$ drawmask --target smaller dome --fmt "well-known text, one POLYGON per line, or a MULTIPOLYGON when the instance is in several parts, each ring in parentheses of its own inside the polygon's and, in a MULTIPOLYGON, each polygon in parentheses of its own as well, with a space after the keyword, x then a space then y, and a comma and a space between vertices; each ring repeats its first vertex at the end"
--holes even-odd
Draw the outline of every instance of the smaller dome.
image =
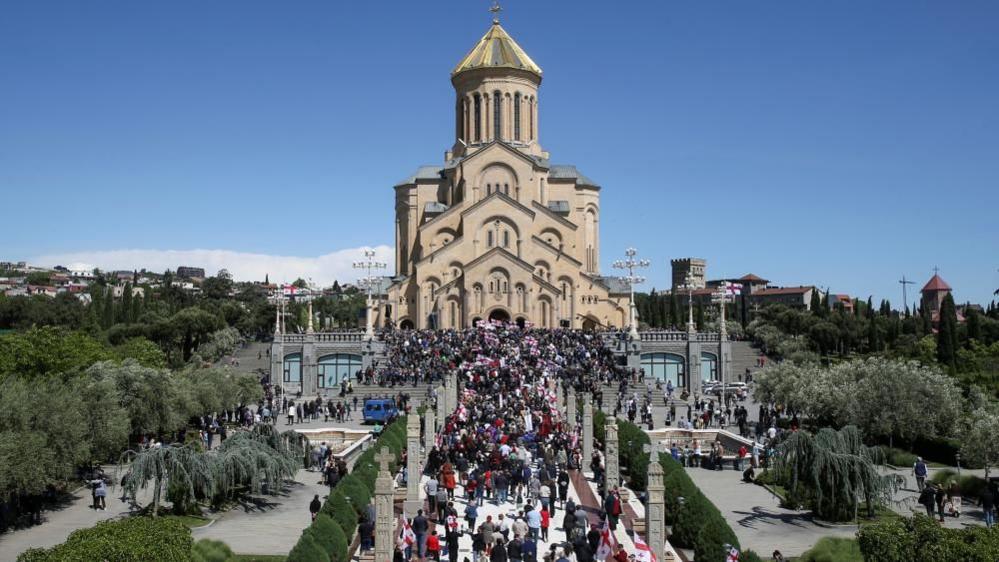
POLYGON ((502 27, 496 20, 477 44, 458 64, 451 73, 452 77, 466 71, 489 68, 510 68, 524 70, 542 76, 542 70, 526 53, 502 27))

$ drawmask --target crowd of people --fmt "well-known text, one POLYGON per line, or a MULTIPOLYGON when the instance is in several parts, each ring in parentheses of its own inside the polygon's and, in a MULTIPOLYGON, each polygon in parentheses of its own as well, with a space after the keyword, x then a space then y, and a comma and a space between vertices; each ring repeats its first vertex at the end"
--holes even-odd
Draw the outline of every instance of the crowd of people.
MULTIPOLYGON (((404 530, 396 546, 396 560, 458 560, 458 536, 471 535, 472 562, 525 562, 573 560, 580 562, 597 560, 602 524, 613 530, 622 507, 616 490, 597 490, 603 500, 602 522, 593 518, 570 498, 570 472, 592 459, 582 459, 579 427, 572 431, 557 403, 557 383, 600 399, 603 384, 634 382, 635 372, 617 364, 612 351, 600 336, 567 330, 534 330, 490 322, 472 330, 396 332, 387 338, 390 361, 387 379, 405 384, 415 381, 434 382, 453 370, 460 374, 462 391, 457 409, 448 415, 435 443, 430 444, 423 488, 428 499, 426 514, 422 511, 408 524, 413 538, 407 542, 404 530), (497 516, 482 513, 485 504, 505 507, 497 516), (550 530, 561 526, 566 539, 554 541, 550 530)), ((610 556, 629 557, 622 546, 610 556)))

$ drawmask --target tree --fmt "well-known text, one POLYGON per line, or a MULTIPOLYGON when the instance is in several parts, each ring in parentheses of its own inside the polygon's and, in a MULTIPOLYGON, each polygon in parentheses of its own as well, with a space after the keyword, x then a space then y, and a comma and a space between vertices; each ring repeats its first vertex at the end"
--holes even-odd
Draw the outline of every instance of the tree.
POLYGON ((999 464, 999 440, 995 439, 999 432, 999 412, 994 405, 992 407, 980 408, 967 418, 966 424, 962 432, 962 445, 961 452, 962 456, 977 465, 985 465, 986 477, 988 480, 991 468, 999 464))
POLYGON ((970 345, 971 340, 983 341, 982 336, 982 324, 980 316, 977 310, 967 305, 965 308, 967 339, 967 343, 970 345))
POLYGON ((956 309, 952 296, 948 293, 944 298, 941 304, 939 315, 939 326, 937 336, 937 358, 940 364, 952 370, 956 367, 956 355, 958 346, 957 327, 956 309))
POLYGON ((40 272, 33 272, 28 274, 25 279, 25 283, 29 285, 44 286, 49 285, 51 277, 49 272, 45 271, 40 272))
POLYGON ((792 495, 804 495, 809 498, 812 508, 817 516, 825 520, 839 521, 852 519, 858 507, 858 499, 862 499, 866 506, 869 516, 873 516, 876 507, 886 505, 900 485, 895 477, 882 475, 877 468, 884 462, 878 449, 864 446, 860 430, 850 425, 838 431, 830 428, 822 428, 814 435, 806 431, 792 432, 777 444, 773 465, 774 473, 787 477, 789 490, 792 495))
POLYGON ((809 307, 809 309, 812 313, 817 315, 821 314, 821 298, 818 289, 813 289, 811 293, 811 297, 809 307))

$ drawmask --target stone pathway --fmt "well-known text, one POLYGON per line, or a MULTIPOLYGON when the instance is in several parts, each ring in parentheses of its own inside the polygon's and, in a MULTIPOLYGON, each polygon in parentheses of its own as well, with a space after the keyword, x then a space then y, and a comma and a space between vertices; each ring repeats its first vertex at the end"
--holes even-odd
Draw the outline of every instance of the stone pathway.
POLYGON ((688 474, 701 491, 721 512, 738 537, 742 548, 753 550, 762 556, 778 549, 786 556, 799 556, 813 546, 820 538, 828 536, 852 538, 858 529, 856 525, 830 525, 814 521, 810 513, 780 508, 778 499, 761 486, 743 483, 740 472, 733 470, 714 471, 690 467, 688 474))
POLYGON ((296 474, 295 482, 291 483, 282 494, 275 496, 256 496, 223 514, 211 525, 193 530, 194 540, 207 539, 226 542, 236 553, 264 555, 286 555, 296 544, 302 531, 312 523, 308 505, 317 493, 324 501, 328 493, 328 487, 319 484, 320 473, 301 470, 296 474))

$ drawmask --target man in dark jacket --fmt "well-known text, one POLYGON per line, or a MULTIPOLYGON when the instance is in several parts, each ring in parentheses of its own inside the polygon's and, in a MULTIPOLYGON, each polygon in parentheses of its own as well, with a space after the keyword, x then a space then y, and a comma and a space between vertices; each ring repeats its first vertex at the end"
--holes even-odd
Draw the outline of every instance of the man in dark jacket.
POLYGON ((319 498, 318 494, 316 494, 311 502, 309 507, 311 515, 312 520, 314 520, 322 507, 322 503, 319 498))
POLYGON ((987 528, 991 529, 995 522, 996 496, 992 486, 988 484, 983 491, 979 499, 979 504, 983 510, 984 521, 987 528))
POLYGON ((411 524, 411 528, 416 537, 417 555, 422 561, 426 556, 426 548, 429 525, 422 509, 420 509, 411 524))
POLYGON ((509 559, 507 555, 507 549, 501 538, 492 546, 489 561, 492 562, 509 562, 509 559))

